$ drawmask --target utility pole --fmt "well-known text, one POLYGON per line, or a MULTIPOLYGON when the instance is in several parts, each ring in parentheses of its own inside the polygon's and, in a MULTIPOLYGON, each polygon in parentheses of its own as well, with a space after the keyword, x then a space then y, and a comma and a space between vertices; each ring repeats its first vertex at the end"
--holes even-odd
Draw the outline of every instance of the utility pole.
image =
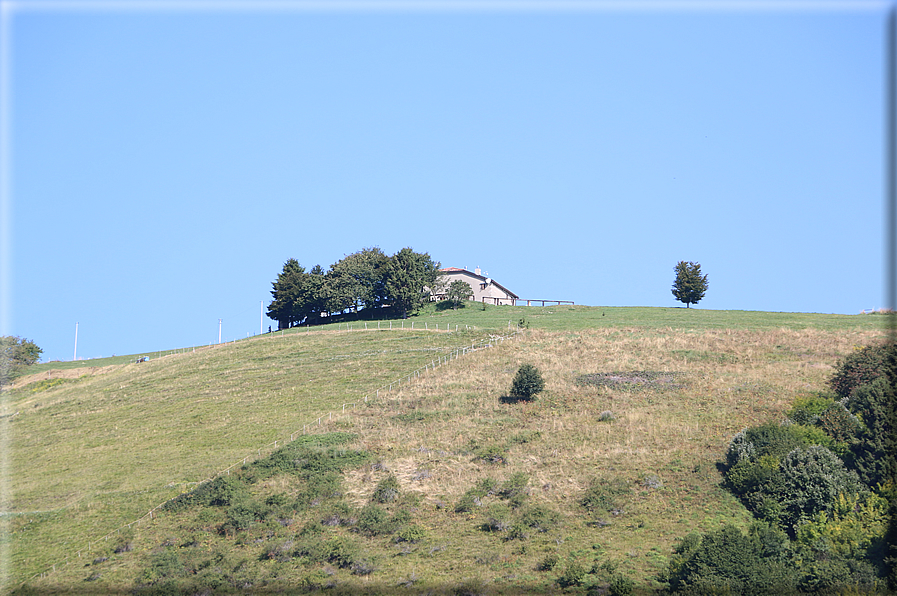
POLYGON ((77 349, 78 327, 78 322, 76 322, 75 336, 74 349, 73 361, 77 360, 77 349))
POLYGON ((222 319, 219 318, 219 325, 218 342, 220 345, 221 341, 221 331, 222 319))

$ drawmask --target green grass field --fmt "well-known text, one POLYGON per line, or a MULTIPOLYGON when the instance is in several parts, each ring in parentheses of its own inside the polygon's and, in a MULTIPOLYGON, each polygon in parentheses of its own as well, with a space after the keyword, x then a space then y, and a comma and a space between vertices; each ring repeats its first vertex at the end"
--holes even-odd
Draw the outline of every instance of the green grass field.
MULTIPOLYGON (((712 529, 727 521, 745 525, 751 516, 721 487, 717 464, 731 435, 747 425, 782 415, 796 394, 822 389, 835 361, 855 348, 886 336, 885 316, 775 313, 668 308, 580 307, 468 307, 455 311, 430 308, 406 322, 358 321, 249 338, 225 345, 151 354, 148 362, 136 364, 133 357, 35 365, 28 383, 4 393, 0 422, 8 436, 11 468, 5 510, 8 586, 28 585, 46 592, 80 589, 87 593, 131 589, 154 557, 169 550, 199 561, 199 548, 232 561, 255 589, 297 586, 324 572, 338 591, 388 593, 400 589, 451 593, 464 583, 500 593, 549 591, 567 564, 612 566, 647 590, 664 564, 676 539, 691 531, 712 529), (264 456, 301 434, 343 431, 356 435, 351 447, 368 453, 373 462, 344 472, 344 506, 359 508, 369 500, 375 484, 391 473, 399 480, 403 506, 426 537, 412 545, 381 536, 363 537, 341 527, 327 527, 324 539, 349 541, 376 565, 368 575, 297 560, 266 560, 261 551, 280 541, 297 541, 298 530, 321 514, 314 510, 294 513, 286 525, 261 524, 234 536, 218 533, 222 511, 147 512, 232 465, 264 456), (519 513, 492 496, 476 511, 457 513, 454 504, 481 480, 508 481, 515 473, 527 476, 527 502, 559 515, 549 529, 514 541, 500 531, 483 531, 493 518, 513 522, 519 513), (503 403, 515 371, 524 361, 538 366, 545 376, 547 391, 531 404, 503 403), (624 485, 619 512, 598 520, 578 503, 596 478, 624 485), (615 371, 651 371, 675 374, 677 382, 668 388, 634 384, 612 387, 583 384, 582 377, 615 371), (132 551, 112 552, 123 531, 134 544, 132 551), (493 464, 477 457, 486 452, 502 454, 504 463, 493 464), (559 557, 556 570, 538 570, 548 555, 559 557), (454 357, 456 350, 485 343, 493 346, 454 357), (507 342, 495 339, 520 327, 523 332, 507 342), (602 422, 603 412, 613 412, 615 420, 602 422)), ((294 478, 276 476, 252 488, 259 498, 302 491, 294 478)))

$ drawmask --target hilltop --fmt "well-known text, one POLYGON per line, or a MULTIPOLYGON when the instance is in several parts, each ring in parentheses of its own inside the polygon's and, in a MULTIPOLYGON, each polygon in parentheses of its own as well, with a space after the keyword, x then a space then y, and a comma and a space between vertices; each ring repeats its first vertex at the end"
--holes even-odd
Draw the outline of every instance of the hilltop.
POLYGON ((36 365, 35 378, 5 394, 4 422, 11 429, 12 499, 3 503, 11 533, 11 587, 24 581, 43 592, 73 588, 90 593, 183 583, 216 569, 226 588, 330 587, 336 592, 543 592, 560 589, 557 581, 578 565, 599 581, 626 576, 642 589, 653 589, 677 539, 693 530, 708 531, 727 522, 746 527, 751 514, 720 486, 719 462, 732 435, 744 427, 781 416, 796 395, 822 389, 836 359, 885 335, 880 317, 638 308, 469 306, 458 311, 429 310, 403 323, 361 321, 267 335, 204 349, 172 351, 138 364, 130 356, 118 361, 72 363, 68 370, 101 371, 65 379, 51 364, 36 365), (245 502, 259 507, 240 522, 231 504, 154 508, 221 472, 246 489, 245 502), (518 366, 533 363, 544 373, 547 390, 532 404, 502 403, 518 366), (290 461, 328 461, 335 485, 312 498, 310 475, 270 463, 281 454, 290 461), (310 542, 342 548, 342 555, 308 551, 310 542), (396 493, 383 503, 375 495, 385 485, 396 493))

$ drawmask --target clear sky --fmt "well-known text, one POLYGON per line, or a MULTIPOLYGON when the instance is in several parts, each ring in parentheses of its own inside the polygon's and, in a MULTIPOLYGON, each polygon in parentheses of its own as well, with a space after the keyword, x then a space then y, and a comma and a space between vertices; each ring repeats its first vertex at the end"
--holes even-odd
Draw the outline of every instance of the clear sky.
POLYGON ((327 268, 347 254, 376 245, 390 255, 407 245, 446 266, 480 268, 522 298, 566 300, 601 306, 681 306, 670 293, 677 261, 698 261, 709 278, 709 291, 697 308, 854 314, 885 305, 885 22, 890 3, 589 3, 416 3, 12 2, 3 1, 2 333, 32 338, 44 351, 44 360, 71 360, 77 322, 79 359, 216 343, 220 318, 225 341, 258 333, 273 281, 288 258, 327 268))

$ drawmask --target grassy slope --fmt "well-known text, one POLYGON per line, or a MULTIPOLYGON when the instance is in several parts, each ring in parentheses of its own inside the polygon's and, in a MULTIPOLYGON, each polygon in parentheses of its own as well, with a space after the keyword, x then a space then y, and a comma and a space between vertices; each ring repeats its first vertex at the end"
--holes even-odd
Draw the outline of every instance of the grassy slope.
MULTIPOLYGON (((12 515, 12 580, 21 581, 81 551, 86 561, 110 548, 104 539, 87 554, 86 541, 101 538, 189 486, 335 409, 339 415, 325 427, 359 433, 358 443, 396 473, 406 494, 418 494, 415 516, 428 530, 427 541, 400 557, 389 540, 368 539, 364 545, 381 564, 372 577, 340 576, 338 585, 394 585, 413 574, 425 583, 444 586, 466 579, 496 587, 548 587, 557 574, 535 572, 538 561, 551 551, 589 566, 596 555, 619 563, 621 571, 641 580, 659 571, 675 538, 695 529, 710 529, 725 521, 747 522, 746 511, 719 488, 715 464, 730 436, 745 425, 780 414, 797 392, 822 388, 833 361, 853 348, 883 334, 880 317, 635 308, 562 307, 496 308, 423 313, 414 324, 477 326, 475 333, 351 333, 321 330, 258 338, 143 363, 119 365, 33 393, 28 386, 5 397, 12 435, 13 502, 3 506, 8 511, 36 513, 12 515), (456 514, 436 503, 452 504, 481 477, 507 478, 516 471, 530 475, 531 500, 563 513, 565 522, 552 532, 509 543, 479 530, 483 514, 456 514), (532 329, 514 342, 468 355, 343 416, 341 407, 458 346, 514 327, 522 317, 532 329), (576 375, 617 370, 663 370, 683 373, 687 387, 666 392, 609 390, 576 385, 576 375), (586 525, 589 518, 576 503, 592 478, 619 478, 631 488, 622 515, 600 530, 586 525), (548 391, 532 405, 499 403, 518 365, 525 361, 538 365, 546 377, 548 391), (508 448, 509 465, 499 467, 473 462, 472 449, 491 444, 508 448), (664 487, 652 490, 642 485, 649 474, 660 477, 664 487), (604 409, 618 415, 614 423, 596 422, 604 409), (530 440, 508 446, 509 437, 529 435, 530 440)), ((131 586, 144 556, 195 522, 165 514, 138 528, 135 552, 113 556, 93 589, 131 586)), ((360 506, 384 471, 367 468, 347 473, 347 499, 360 506)), ((70 564, 34 584, 44 586, 81 586, 89 570, 70 564)), ((209 531, 207 548, 231 548, 257 560, 259 545, 236 543, 209 531)), ((275 571, 287 584, 306 571, 295 566, 275 571)), ((291 490, 286 480, 257 490, 291 490)), ((258 562, 260 575, 275 573, 258 562)))

